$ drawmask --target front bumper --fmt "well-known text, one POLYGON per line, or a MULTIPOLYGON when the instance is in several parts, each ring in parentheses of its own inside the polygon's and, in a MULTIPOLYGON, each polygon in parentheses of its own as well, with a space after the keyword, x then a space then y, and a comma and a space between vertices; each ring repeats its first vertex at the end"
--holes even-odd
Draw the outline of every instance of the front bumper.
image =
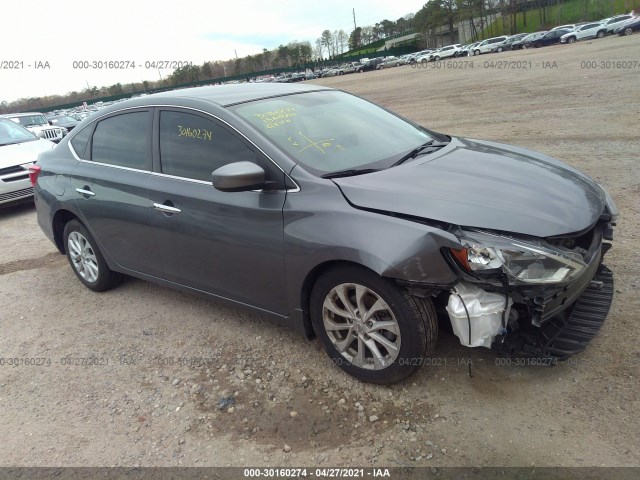
POLYGON ((573 355, 582 352, 598 332, 607 317, 612 302, 614 286, 613 275, 609 269, 603 265, 599 265, 592 280, 573 305, 544 323, 538 329, 533 325, 496 337, 491 348, 506 356, 513 357, 533 358, 546 359, 545 365, 552 365, 573 355))

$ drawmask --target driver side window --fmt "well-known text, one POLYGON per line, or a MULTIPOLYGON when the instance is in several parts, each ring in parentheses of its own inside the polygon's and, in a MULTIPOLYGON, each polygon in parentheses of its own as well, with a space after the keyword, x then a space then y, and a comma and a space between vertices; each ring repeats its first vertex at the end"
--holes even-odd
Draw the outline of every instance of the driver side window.
POLYGON ((257 163, 257 153, 243 141, 220 124, 199 115, 177 111, 165 111, 160 111, 160 160, 162 173, 175 176, 205 181, 209 182, 213 171, 222 166, 233 162, 246 161, 257 163))

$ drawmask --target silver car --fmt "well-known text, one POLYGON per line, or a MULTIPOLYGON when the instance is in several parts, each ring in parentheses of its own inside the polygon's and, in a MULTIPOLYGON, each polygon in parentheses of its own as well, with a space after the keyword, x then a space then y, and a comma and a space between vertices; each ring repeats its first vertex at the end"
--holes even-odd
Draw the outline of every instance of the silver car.
POLYGON ((38 158, 41 153, 51 150, 56 145, 48 140, 43 140, 19 125, 7 119, 0 118, 0 204, 6 205, 30 200, 33 196, 33 188, 29 178, 29 168, 38 158))
POLYGON ((35 193, 38 223, 68 261, 77 278, 88 288, 101 292, 116 285, 122 273, 255 309, 298 330, 309 338, 318 337, 334 364, 360 379, 381 384, 401 381, 427 362, 438 341, 439 322, 448 325, 465 347, 481 347, 550 364, 582 351, 607 316, 613 293, 612 273, 602 264, 618 213, 607 192, 581 172, 553 158, 523 148, 436 133, 351 94, 315 85, 285 84, 242 84, 187 89, 152 95, 107 107, 75 128, 54 150, 39 157, 35 193))

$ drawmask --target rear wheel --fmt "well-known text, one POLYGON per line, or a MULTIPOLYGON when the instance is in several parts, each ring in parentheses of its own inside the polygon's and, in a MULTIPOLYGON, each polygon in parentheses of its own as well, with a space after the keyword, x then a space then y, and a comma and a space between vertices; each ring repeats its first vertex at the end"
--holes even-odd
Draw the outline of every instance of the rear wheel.
POLYGON ((74 272, 80 281, 88 288, 95 291, 104 291, 109 289, 116 285, 120 278, 119 274, 110 270, 95 241, 83 224, 76 220, 71 220, 66 225, 64 231, 64 241, 67 258, 74 272))
POLYGON ((395 383, 408 377, 421 366, 426 355, 432 352, 437 340, 437 320, 432 301, 411 296, 392 281, 385 279, 366 269, 355 266, 334 268, 322 275, 315 284, 312 294, 310 306, 312 323, 330 358, 346 372, 360 380, 380 384, 395 383))

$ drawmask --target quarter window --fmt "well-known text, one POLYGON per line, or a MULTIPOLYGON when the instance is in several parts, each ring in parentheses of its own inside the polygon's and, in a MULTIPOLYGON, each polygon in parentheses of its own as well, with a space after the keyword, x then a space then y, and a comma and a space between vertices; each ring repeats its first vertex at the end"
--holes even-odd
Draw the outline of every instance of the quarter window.
POLYGON ((70 142, 77 156, 82 159, 89 159, 89 153, 87 148, 88 141, 90 137, 92 129, 90 125, 81 130, 81 131, 74 135, 70 142))
POLYGON ((98 122, 93 136, 91 152, 92 151, 91 159, 96 162, 137 169, 149 170, 148 155, 148 147, 150 131, 149 113, 145 111, 120 114, 98 122))

